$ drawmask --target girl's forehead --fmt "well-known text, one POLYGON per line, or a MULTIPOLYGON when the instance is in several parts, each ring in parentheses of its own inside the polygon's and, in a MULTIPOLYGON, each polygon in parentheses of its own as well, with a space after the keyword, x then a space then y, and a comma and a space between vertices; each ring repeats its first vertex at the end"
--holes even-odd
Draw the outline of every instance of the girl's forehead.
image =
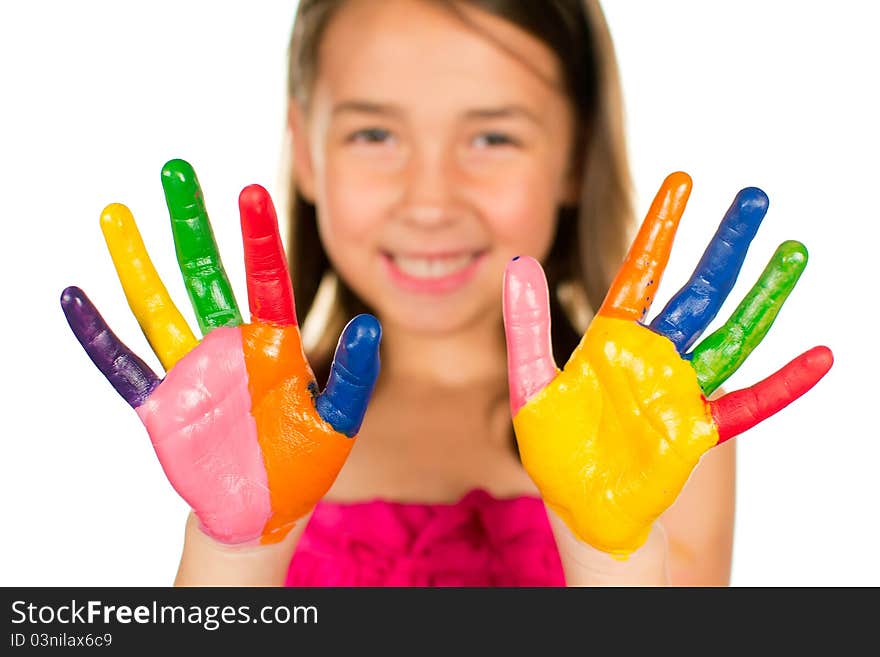
POLYGON ((546 95, 549 87, 560 88, 559 61, 547 45, 514 24, 464 3, 460 4, 459 13, 440 4, 422 0, 348 0, 327 26, 321 42, 316 86, 323 86, 334 95, 369 94, 379 97, 398 96, 414 98, 416 94, 428 94, 441 101, 443 94, 462 94, 490 100, 495 95, 500 103, 509 97, 535 94, 546 95))

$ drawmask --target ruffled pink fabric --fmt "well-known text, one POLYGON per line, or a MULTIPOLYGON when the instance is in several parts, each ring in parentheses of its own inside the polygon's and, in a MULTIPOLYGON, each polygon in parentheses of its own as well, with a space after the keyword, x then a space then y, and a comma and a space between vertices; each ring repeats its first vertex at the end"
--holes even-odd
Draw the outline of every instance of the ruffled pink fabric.
POLYGON ((564 586, 564 578, 558 553, 543 503, 539 498, 526 496, 499 500, 483 489, 475 489, 453 504, 409 504, 377 500, 363 503, 342 503, 320 502, 315 509, 291 562, 286 582, 287 586, 564 586))

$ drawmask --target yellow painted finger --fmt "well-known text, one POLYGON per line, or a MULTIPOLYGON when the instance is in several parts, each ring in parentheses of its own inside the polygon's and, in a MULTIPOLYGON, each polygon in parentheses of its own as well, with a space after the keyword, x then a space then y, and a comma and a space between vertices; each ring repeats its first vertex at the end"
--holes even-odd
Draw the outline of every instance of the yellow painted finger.
POLYGON ((101 214, 101 228, 128 303, 152 348, 166 370, 170 370, 176 362, 199 343, 169 295, 150 259, 131 212, 125 205, 113 203, 107 206, 101 214))

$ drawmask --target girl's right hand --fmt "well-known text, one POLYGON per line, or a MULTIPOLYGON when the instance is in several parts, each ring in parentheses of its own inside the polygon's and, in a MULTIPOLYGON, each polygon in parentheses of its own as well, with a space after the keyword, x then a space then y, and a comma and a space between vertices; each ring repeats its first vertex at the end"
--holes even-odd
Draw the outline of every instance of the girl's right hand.
POLYGON ((549 506, 581 542, 618 557, 627 557, 647 541, 659 516, 672 505, 703 453, 759 423, 807 392, 827 373, 834 359, 828 347, 814 347, 756 385, 710 400, 706 399, 737 369, 765 335, 807 263, 805 246, 792 240, 780 245, 761 277, 725 325, 690 350, 730 293, 769 202, 758 188, 746 188, 737 195, 690 280, 649 325, 645 320, 671 251, 673 239, 691 189, 690 177, 678 171, 665 180, 604 302, 562 371, 556 366, 550 341, 549 291, 541 264, 532 258, 517 258, 508 264, 503 295, 513 424, 523 463, 549 506))
POLYGON ((180 268, 204 338, 197 341, 154 269, 129 209, 112 203, 103 211, 100 224, 130 307, 167 374, 162 380, 114 335, 85 294, 77 286, 64 289, 60 303, 73 332, 94 363, 142 420, 170 483, 192 507, 205 534, 224 544, 273 543, 282 539, 299 519, 307 514, 332 485, 355 440, 379 371, 380 324, 372 315, 360 315, 349 321, 340 338, 326 388, 320 394, 303 350, 294 307, 293 292, 272 202, 266 190, 256 184, 245 188, 239 198, 251 323, 243 323, 219 255, 196 176, 189 163, 172 159, 161 172, 180 268))

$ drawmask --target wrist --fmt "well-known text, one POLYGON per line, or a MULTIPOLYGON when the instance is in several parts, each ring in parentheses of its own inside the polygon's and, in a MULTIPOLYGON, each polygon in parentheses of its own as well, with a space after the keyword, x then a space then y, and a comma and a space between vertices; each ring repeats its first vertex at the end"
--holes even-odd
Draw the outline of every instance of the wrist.
POLYGON ((186 523, 183 553, 175 582, 175 586, 280 586, 284 584, 290 561, 300 536, 308 520, 309 514, 300 519, 284 538, 277 542, 268 544, 224 544, 212 538, 202 531, 198 518, 191 511, 186 523))
POLYGON ((568 586, 664 586, 669 584, 668 561, 668 548, 665 530, 659 520, 655 521, 645 543, 625 558, 617 557, 596 548, 578 538, 561 518, 547 506, 548 517, 556 542, 568 586))

